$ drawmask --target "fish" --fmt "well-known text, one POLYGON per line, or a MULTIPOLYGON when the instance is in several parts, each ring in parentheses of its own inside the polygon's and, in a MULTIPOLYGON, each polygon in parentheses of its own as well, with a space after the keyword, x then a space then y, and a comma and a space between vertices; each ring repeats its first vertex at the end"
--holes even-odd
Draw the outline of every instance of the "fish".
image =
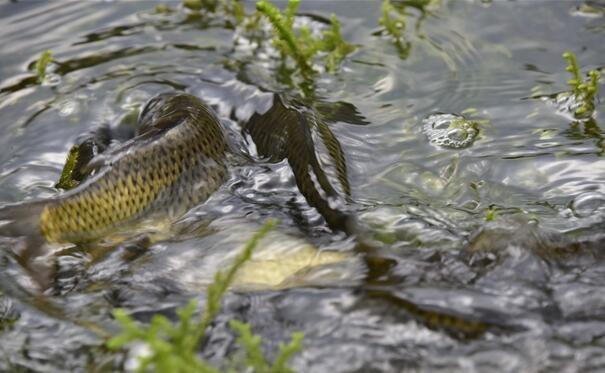
POLYGON ((192 207, 204 201, 227 180, 229 175, 227 156, 229 147, 219 120, 213 110, 200 99, 190 94, 169 91, 151 98, 144 106, 138 117, 136 136, 130 140, 91 159, 84 168, 88 176, 79 185, 56 197, 4 207, 0 212, 0 220, 5 223, 0 228, 0 234, 4 236, 21 236, 26 238, 25 248, 18 253, 18 261, 33 272, 32 259, 43 255, 43 243, 85 243, 100 239, 117 230, 132 226, 141 220, 160 215, 169 219, 177 218, 192 207))
MULTIPOLYGON (((111 130, 100 128, 96 135, 88 138, 72 148, 58 187, 72 188, 57 197, 0 208, 0 236, 25 236, 25 248, 18 251, 17 260, 43 288, 50 285, 51 270, 36 258, 45 256, 47 243, 88 244, 121 232, 131 237, 137 224, 145 225, 158 220, 173 222, 191 208, 203 202, 228 180, 230 163, 238 152, 213 110, 199 98, 186 93, 168 92, 153 97, 143 106, 136 123, 134 137, 117 146, 111 147, 111 130)), ((325 105, 319 109, 275 93, 272 106, 264 114, 255 113, 242 126, 242 131, 253 140, 260 155, 276 162, 287 159, 299 190, 309 204, 317 210, 331 229, 353 235, 357 232, 355 215, 348 209, 351 193, 343 149, 327 123, 331 120, 349 120, 357 124, 367 124, 344 104, 325 105)))

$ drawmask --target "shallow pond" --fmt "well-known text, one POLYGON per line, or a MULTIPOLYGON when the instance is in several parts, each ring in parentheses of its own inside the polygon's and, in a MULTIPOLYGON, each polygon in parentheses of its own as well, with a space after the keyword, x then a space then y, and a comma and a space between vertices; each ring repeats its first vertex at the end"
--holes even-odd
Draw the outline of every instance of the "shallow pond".
MULTIPOLYGON (((352 196, 351 207, 381 255, 392 263, 378 275, 368 277, 363 263, 351 254, 352 240, 331 230, 298 191, 287 163, 255 162, 234 167, 229 182, 183 218, 190 228, 186 234, 161 240, 130 260, 123 259, 124 247, 94 262, 85 250, 73 250, 57 258, 58 273, 52 295, 41 300, 28 294, 25 275, 8 254, 2 254, 0 292, 0 371, 120 371, 129 358, 105 350, 98 328, 117 333, 111 310, 120 306, 142 322, 159 312, 174 318, 174 311, 196 297, 203 307, 206 287, 217 269, 224 268, 267 217, 280 218, 280 226, 261 244, 262 253, 304 254, 300 247, 342 254, 345 259, 297 273, 281 282, 271 278, 275 272, 288 271, 287 255, 251 263, 240 287, 227 295, 220 315, 209 330, 201 354, 219 367, 236 351, 235 336, 226 323, 233 318, 249 322, 270 357, 294 330, 305 332, 304 348, 290 363, 297 372, 502 371, 580 371, 605 370, 605 260, 601 235, 605 218, 605 103, 597 101, 595 118, 580 123, 547 97, 567 89, 563 51, 574 51, 582 68, 605 71, 605 3, 601 1, 436 1, 423 10, 407 6, 406 47, 398 50, 378 25, 381 1, 302 1, 298 21, 324 28, 331 13, 338 14, 345 39, 358 46, 334 74, 324 72, 315 77, 314 95, 318 103, 346 103, 363 116, 368 124, 330 123, 345 153, 352 196), (475 123, 450 130, 442 123, 463 115, 475 123)), ((170 90, 186 91, 209 102, 232 132, 256 111, 265 111, 274 91, 296 94, 267 46, 259 47, 220 15, 196 15, 168 1, 174 12, 157 12, 153 1, 3 2, 0 8, 0 203, 5 204, 53 196, 68 150, 80 136, 102 125, 117 123, 153 95, 170 90), (32 66, 43 50, 51 50, 57 62, 50 65, 51 74, 39 85, 32 66)))

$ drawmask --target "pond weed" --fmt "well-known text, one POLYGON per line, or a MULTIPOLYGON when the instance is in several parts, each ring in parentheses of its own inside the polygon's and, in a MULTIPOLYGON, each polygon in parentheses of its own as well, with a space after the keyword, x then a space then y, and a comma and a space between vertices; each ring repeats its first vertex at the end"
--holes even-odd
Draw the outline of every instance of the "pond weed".
MULTIPOLYGON (((121 333, 108 340, 106 345, 111 349, 119 349, 132 342, 143 343, 150 351, 139 358, 137 371, 188 372, 217 373, 221 371, 199 358, 196 352, 205 335, 206 329, 220 310, 222 298, 234 280, 236 272, 250 259, 259 241, 278 224, 275 220, 268 220, 249 240, 244 248, 226 271, 218 271, 215 275, 213 283, 207 289, 206 306, 199 321, 195 320, 196 300, 191 300, 189 304, 177 311, 178 321, 174 324, 164 315, 154 315, 148 326, 137 324, 123 309, 115 309, 114 316, 122 328, 121 333)), ((291 342, 286 345, 280 344, 280 350, 273 364, 267 362, 260 348, 261 337, 252 335, 249 325, 239 321, 231 320, 230 327, 239 334, 238 342, 246 353, 244 364, 255 372, 290 372, 286 364, 295 353, 301 349, 303 333, 293 333, 291 342)))
POLYGON ((346 42, 341 34, 340 23, 335 15, 331 15, 330 28, 322 33, 321 37, 314 36, 309 28, 304 26, 300 27, 297 34, 294 27, 294 21, 296 13, 300 4, 300 0, 290 0, 283 13, 275 6, 269 2, 263 0, 256 4, 257 10, 266 17, 273 27, 274 33, 273 44, 279 51, 283 60, 290 58, 295 62, 297 69, 305 79, 311 80, 317 71, 313 67, 313 60, 316 55, 323 53, 323 63, 326 70, 332 74, 336 71, 339 65, 346 56, 355 50, 355 46, 346 42))
POLYGON ((279 352, 273 364, 268 363, 263 354, 261 348, 261 337, 252 334, 250 325, 236 320, 231 320, 229 324, 232 330, 236 331, 239 335, 238 344, 243 347, 245 354, 244 364, 248 367, 252 368, 255 373, 287 373, 294 372, 287 365, 288 361, 301 349, 304 336, 303 332, 296 332, 292 333, 291 340, 288 344, 279 343, 279 352))
POLYGON ((405 37, 406 19, 405 13, 398 11, 389 0, 383 0, 381 11, 381 17, 377 22, 384 27, 384 31, 392 37, 395 46, 401 58, 406 59, 409 55, 411 44, 405 37))
POLYGON ((246 16, 243 4, 236 0, 183 0, 181 5, 185 8, 195 13, 199 13, 203 10, 210 13, 214 13, 220 10, 227 16, 232 17, 235 21, 236 24, 240 24, 246 16))
POLYGON ((487 208, 486 213, 486 217, 485 219, 487 222, 494 221, 498 213, 497 214, 497 209, 495 205, 491 205, 487 208))
POLYGON ((45 77, 46 77, 47 72, 46 72, 48 64, 53 61, 52 54, 53 53, 49 50, 45 50, 40 56, 36 62, 34 67, 35 69, 39 84, 43 82, 45 77))
POLYGON ((574 109, 573 115, 578 118, 584 118, 592 116, 595 109, 595 105, 596 95, 598 95, 600 74, 597 70, 588 71, 587 78, 583 78, 581 70, 577 62, 577 59, 574 53, 568 51, 563 53, 563 57, 568 63, 566 69, 573 77, 567 81, 571 91, 569 92, 564 92, 559 96, 572 96, 578 104, 578 107, 574 109))
POLYGON ((422 23, 431 10, 437 8, 441 5, 441 0, 411 0, 401 1, 394 3, 389 0, 383 0, 381 7, 381 16, 377 22, 385 28, 378 33, 382 35, 390 35, 400 58, 404 60, 408 58, 411 51, 412 45, 411 41, 407 38, 405 34, 407 26, 407 18, 409 14, 406 12, 408 7, 413 8, 420 12, 420 16, 417 21, 415 27, 416 33, 420 39, 427 38, 420 32, 422 23))

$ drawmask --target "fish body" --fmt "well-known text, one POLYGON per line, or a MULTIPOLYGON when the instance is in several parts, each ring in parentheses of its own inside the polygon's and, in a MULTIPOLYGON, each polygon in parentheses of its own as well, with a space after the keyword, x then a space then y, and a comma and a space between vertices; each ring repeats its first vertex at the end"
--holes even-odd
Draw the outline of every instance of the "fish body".
POLYGON ((139 117, 137 136, 108 154, 92 160, 87 167, 94 169, 93 173, 79 186, 54 199, 38 202, 33 211, 40 210, 37 227, 42 238, 48 242, 66 242, 79 243, 98 239, 115 230, 157 214, 162 214, 171 218, 179 216, 192 207, 208 198, 228 177, 226 155, 228 147, 218 119, 211 109, 196 97, 183 93, 165 93, 155 97, 148 102, 139 117))

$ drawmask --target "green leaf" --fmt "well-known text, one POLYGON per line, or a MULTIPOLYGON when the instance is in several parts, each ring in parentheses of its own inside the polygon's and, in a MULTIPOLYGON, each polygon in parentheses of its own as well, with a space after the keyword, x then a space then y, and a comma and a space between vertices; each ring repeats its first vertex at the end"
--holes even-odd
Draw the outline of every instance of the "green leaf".
POLYGON ((261 350, 261 341, 260 337, 253 335, 251 331, 250 325, 241 322, 237 320, 231 320, 229 323, 230 327, 240 335, 237 341, 243 348, 246 354, 246 358, 245 362, 247 366, 254 368, 255 372, 269 372, 269 366, 261 350))

